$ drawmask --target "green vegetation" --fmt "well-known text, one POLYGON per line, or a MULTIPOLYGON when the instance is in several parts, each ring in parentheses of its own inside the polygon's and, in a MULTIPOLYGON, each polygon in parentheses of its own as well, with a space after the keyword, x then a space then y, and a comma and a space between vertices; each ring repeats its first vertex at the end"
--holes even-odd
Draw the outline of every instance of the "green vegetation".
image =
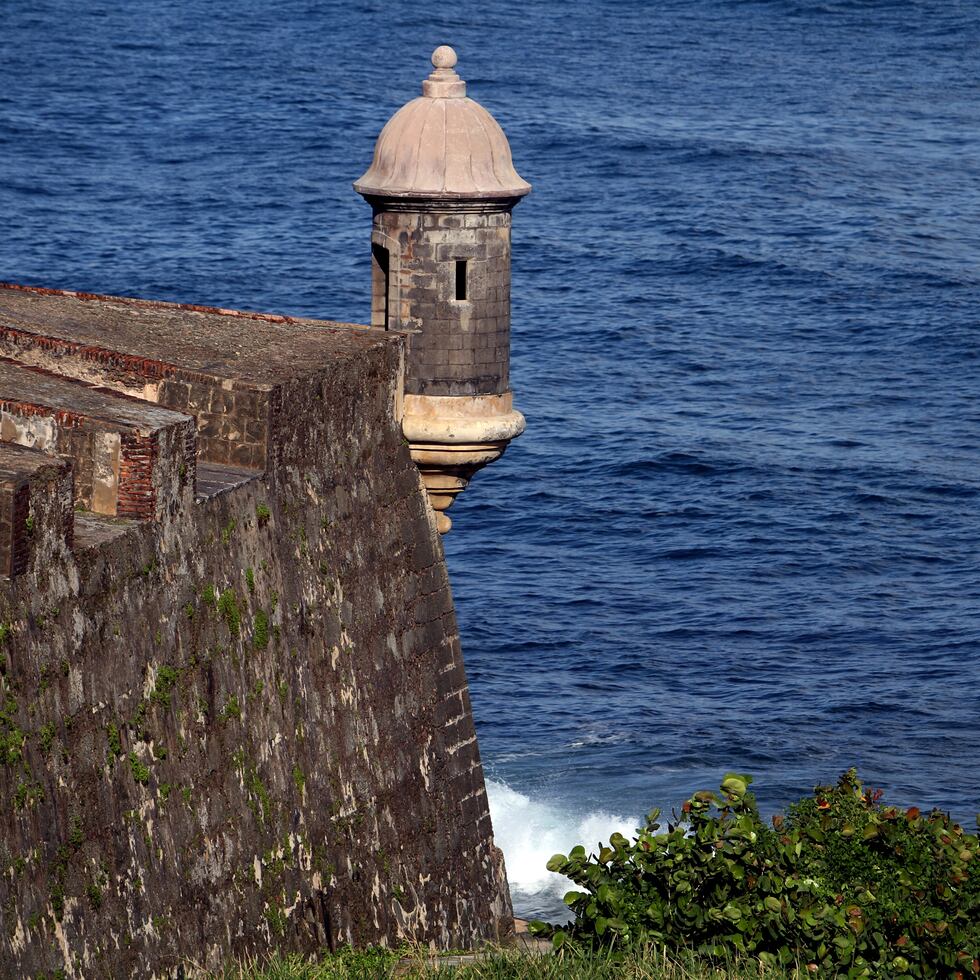
POLYGON ((245 571, 245 575, 247 587, 250 594, 254 595, 255 591, 255 578, 253 569, 249 566, 245 571))
POLYGON ((135 753, 131 752, 129 755, 129 765, 134 779, 138 784, 145 785, 149 783, 150 772, 149 768, 139 760, 135 753))
POLYGON ((42 751, 45 755, 49 753, 55 736, 55 726, 53 722, 48 722, 39 729, 38 736, 39 743, 42 751))
POLYGON ((568 876, 578 888, 564 898, 576 917, 566 929, 534 922, 532 931, 551 938, 558 949, 570 941, 615 951, 640 943, 687 950, 714 961, 737 956, 786 971, 800 963, 811 975, 858 977, 980 976, 980 842, 937 810, 924 817, 915 806, 904 811, 882 805, 880 792, 865 791, 852 769, 834 786, 817 787, 813 798, 799 801, 769 827, 761 820, 745 774, 728 774, 719 793, 699 792, 684 804, 682 818, 661 826, 655 810, 632 842, 617 833, 593 855, 580 846, 549 861, 549 869, 568 876))
POLYGON ((43 789, 39 783, 30 783, 24 780, 20 780, 15 791, 14 798, 14 810, 20 810, 26 807, 32 808, 38 803, 44 800, 44 793, 43 789))
POLYGON ((141 700, 137 706, 132 717, 129 721, 129 726, 134 737, 138 740, 148 740, 148 735, 144 727, 149 703, 147 700, 141 700))
POLYGON ((228 699, 225 705, 219 714, 220 721, 227 721, 231 719, 240 720, 242 715, 241 705, 236 695, 232 695, 228 699))
POLYGON ((253 621, 253 647, 258 650, 264 649, 268 646, 269 632, 269 628, 268 615, 261 609, 255 613, 253 621))
POLYGON ((233 588, 228 588, 222 592, 217 601, 217 608, 219 613, 225 621, 231 633, 236 636, 240 631, 241 617, 236 594, 233 588))
POLYGON ((748 961, 734 961, 722 966, 710 964, 689 955, 667 957, 658 947, 639 947, 623 953, 569 946, 556 953, 541 955, 517 950, 491 949, 476 957, 430 957, 425 950, 392 950, 375 948, 362 951, 344 950, 316 961, 296 956, 254 960, 212 975, 212 980, 392 980, 397 977, 409 980, 572 980, 737 980, 782 980, 791 976, 807 976, 771 970, 760 971, 759 965, 748 961))
POLYGON ((221 535, 223 544, 228 546, 232 535, 237 527, 237 519, 232 518, 224 528, 222 528, 221 535))
POLYGON ((96 882, 92 881, 86 885, 86 894, 93 909, 97 911, 101 906, 103 897, 102 889, 96 882))
POLYGON ((106 727, 106 732, 109 751, 112 756, 119 756, 122 752, 121 739, 119 729, 113 722, 109 722, 106 727))
POLYGON ((266 907, 263 912, 263 916, 269 925, 271 930, 275 935, 280 936, 284 935, 288 921, 278 905, 273 904, 266 907))
POLYGON ((14 766, 22 760, 26 736, 17 723, 16 718, 18 708, 15 698, 8 692, 4 697, 0 711, 0 765, 7 765, 14 766))
POLYGON ((247 766, 244 773, 245 783, 246 788, 250 795, 249 806, 253 813, 260 822, 264 824, 268 823, 272 807, 272 801, 267 789, 259 776, 254 766, 247 766))
POLYGON ((156 675, 154 687, 150 695, 150 700, 164 707, 169 707, 172 693, 179 679, 180 674, 178 669, 166 664, 159 666, 156 675))
POLYGON ((201 597, 205 604, 213 607, 217 605, 217 594, 215 588, 212 584, 207 584, 201 591, 201 597))
POLYGON ((65 889, 63 884, 60 880, 51 885, 50 892, 50 901, 55 918, 60 922, 64 914, 65 894, 65 889))
POLYGON ((259 527, 264 527, 271 517, 271 512, 268 506, 264 503, 258 503, 255 509, 259 527))

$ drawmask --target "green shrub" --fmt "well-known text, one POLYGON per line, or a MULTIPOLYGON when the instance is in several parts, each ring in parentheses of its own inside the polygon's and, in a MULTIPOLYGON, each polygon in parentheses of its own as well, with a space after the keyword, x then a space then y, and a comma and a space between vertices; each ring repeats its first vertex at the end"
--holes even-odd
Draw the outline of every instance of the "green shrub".
POLYGON ((237 696, 232 695, 228 699, 225 705, 219 715, 220 720, 227 721, 231 719, 240 720, 242 716, 241 706, 237 696))
POLYGON ((176 686, 180 676, 179 670, 168 664, 163 664, 157 670, 154 687, 150 695, 152 701, 164 707, 169 707, 173 690, 176 686))
POLYGON ((617 833, 593 855, 580 846, 549 861, 548 868, 567 876, 580 888, 565 897, 576 917, 568 928, 533 923, 533 932, 551 937, 559 948, 569 939, 618 948, 640 942, 693 951, 707 957, 751 956, 767 966, 801 966, 816 975, 944 977, 980 977, 980 861, 978 841, 938 810, 924 816, 916 807, 904 811, 882 805, 879 792, 866 792, 852 769, 833 787, 817 787, 813 798, 800 801, 766 826, 748 789, 752 777, 728 773, 718 794, 700 791, 684 804, 683 817, 662 827, 653 811, 632 842, 617 833))

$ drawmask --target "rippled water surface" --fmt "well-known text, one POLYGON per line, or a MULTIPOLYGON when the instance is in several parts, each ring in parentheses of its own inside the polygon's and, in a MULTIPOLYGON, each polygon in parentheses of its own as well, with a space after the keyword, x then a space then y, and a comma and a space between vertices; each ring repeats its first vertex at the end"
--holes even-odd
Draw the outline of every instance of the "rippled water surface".
POLYGON ((774 809, 853 764, 897 801, 940 805, 969 823, 980 806, 980 407, 980 12, 971 2, 672 2, 641 4, 549 0, 452 5, 174 0, 145 3, 4 0, 0 19, 0 278, 28 283, 359 320, 369 317, 369 209, 351 190, 389 113, 415 95, 435 44, 453 42, 471 93, 499 117, 534 193, 515 211, 513 379, 529 430, 459 501, 447 546, 498 835, 504 844, 519 912, 554 910, 554 887, 540 867, 552 851, 597 838, 655 805, 670 806, 733 768, 754 772, 762 805, 774 809))

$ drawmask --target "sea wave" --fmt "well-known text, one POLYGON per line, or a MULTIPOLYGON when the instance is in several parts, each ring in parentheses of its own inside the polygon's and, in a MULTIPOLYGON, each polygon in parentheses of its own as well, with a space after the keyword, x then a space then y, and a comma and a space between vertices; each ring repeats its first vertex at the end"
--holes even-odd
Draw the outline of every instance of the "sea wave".
POLYGON ((592 849, 616 831, 631 836, 639 824, 639 818, 600 810, 586 811, 565 805, 559 799, 537 799, 515 790, 504 782, 487 779, 487 790, 496 843, 504 853, 515 914, 529 918, 561 919, 563 910, 562 897, 572 886, 567 878, 547 870, 546 865, 553 853, 566 853, 578 843, 592 849))

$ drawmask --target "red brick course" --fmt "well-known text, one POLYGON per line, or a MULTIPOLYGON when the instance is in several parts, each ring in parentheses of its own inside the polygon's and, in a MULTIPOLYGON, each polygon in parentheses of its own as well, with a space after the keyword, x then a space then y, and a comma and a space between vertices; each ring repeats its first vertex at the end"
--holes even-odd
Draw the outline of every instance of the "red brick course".
POLYGON ((122 436, 122 446, 119 485, 117 504, 117 516, 143 520, 151 519, 155 516, 156 494, 153 482, 153 471, 157 456, 157 445, 155 436, 143 437, 131 434, 122 436))

